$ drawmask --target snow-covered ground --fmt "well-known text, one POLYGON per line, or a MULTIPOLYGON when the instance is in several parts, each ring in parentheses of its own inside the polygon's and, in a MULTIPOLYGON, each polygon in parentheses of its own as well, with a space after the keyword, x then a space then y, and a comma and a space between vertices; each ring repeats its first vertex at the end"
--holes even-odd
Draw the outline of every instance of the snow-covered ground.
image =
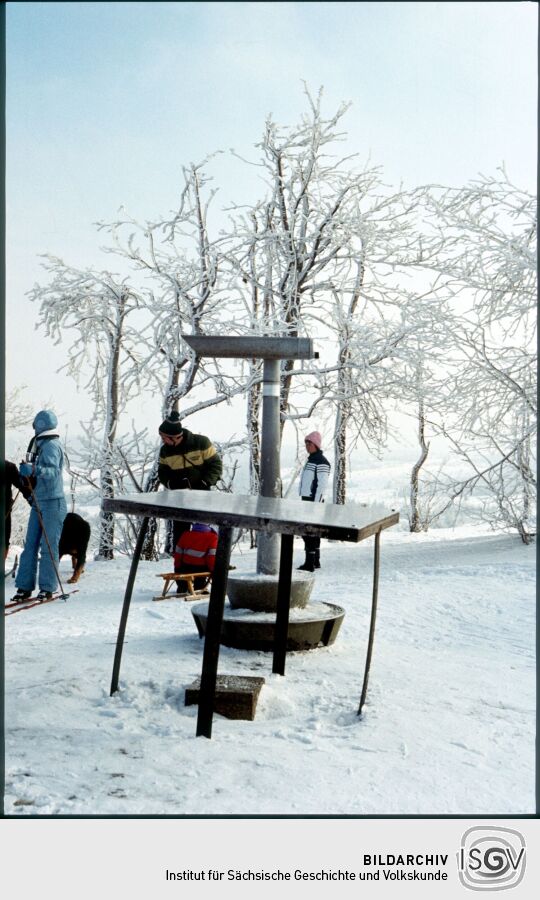
MULTIPOLYGON (((271 674, 271 655, 221 648, 219 672, 265 677, 254 722, 234 721, 215 715, 212 741, 195 737, 197 708, 184 706, 184 689, 201 671, 202 648, 187 601, 152 602, 164 562, 140 564, 126 635, 119 692, 109 697, 114 648, 129 560, 90 562, 76 592, 66 603, 59 601, 6 618, 6 815, 174 814, 517 814, 534 812, 534 647, 535 549, 514 536, 494 535, 468 526, 413 536, 396 528, 382 534, 378 624, 367 701, 362 719, 356 716, 365 658, 371 594, 373 540, 355 546, 322 541, 322 563, 312 598, 341 604, 347 613, 334 646, 287 656, 286 678, 271 674)), ((254 551, 235 552, 238 572, 254 569, 254 551)), ((296 565, 302 560, 302 543, 295 541, 296 565)), ((67 579, 69 565, 66 557, 60 569, 67 579)))

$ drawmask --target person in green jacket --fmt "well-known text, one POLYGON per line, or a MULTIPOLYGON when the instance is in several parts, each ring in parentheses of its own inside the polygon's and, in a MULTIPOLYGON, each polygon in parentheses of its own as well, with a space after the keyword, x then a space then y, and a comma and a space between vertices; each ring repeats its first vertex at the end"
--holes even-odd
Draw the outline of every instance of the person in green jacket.
MULTIPOLYGON (((208 490, 218 482, 222 473, 222 461, 215 447, 208 437, 191 432, 182 426, 179 413, 173 410, 159 427, 159 433, 162 443, 160 450, 158 470, 158 479, 163 486, 172 490, 208 490)), ((172 553, 181 535, 190 528, 190 523, 173 520, 172 553)))

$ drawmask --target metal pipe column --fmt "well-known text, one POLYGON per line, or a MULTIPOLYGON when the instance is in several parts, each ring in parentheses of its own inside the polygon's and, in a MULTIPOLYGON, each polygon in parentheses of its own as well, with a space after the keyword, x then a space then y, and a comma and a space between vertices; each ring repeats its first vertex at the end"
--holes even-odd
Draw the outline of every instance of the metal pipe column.
POLYGON ((135 579, 142 550, 148 527, 149 517, 144 517, 141 524, 133 554, 131 565, 125 592, 122 610, 117 638, 110 692, 111 697, 118 690, 120 667, 125 633, 133 589, 135 579))
POLYGON ((381 531, 375 533, 373 578, 372 602, 370 626, 364 676, 360 701, 357 714, 361 716, 367 693, 368 684, 375 632, 378 595, 380 552, 380 537, 381 531))
POLYGON ((226 588, 231 552, 233 531, 232 527, 220 526, 218 542, 208 610, 199 695, 199 705, 197 721, 196 736, 211 738, 218 665, 226 588))
POLYGON ((290 597, 291 589, 294 535, 285 534, 281 535, 281 548, 277 606, 272 673, 284 675, 290 610, 290 597))
MULTIPOLYGON (((279 498, 281 494, 280 463, 280 359, 265 359, 263 369, 263 385, 261 445, 260 496, 279 498)), ((280 535, 261 532, 258 539, 257 560, 257 573, 274 575, 279 572, 280 535)))

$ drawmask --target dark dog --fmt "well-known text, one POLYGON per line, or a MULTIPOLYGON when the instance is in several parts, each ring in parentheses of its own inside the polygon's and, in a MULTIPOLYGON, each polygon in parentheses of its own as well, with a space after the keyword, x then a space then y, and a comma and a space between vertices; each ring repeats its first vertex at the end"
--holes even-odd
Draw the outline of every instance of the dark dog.
POLYGON ((79 515, 75 513, 68 513, 64 520, 59 546, 59 557, 67 554, 71 555, 73 569, 73 573, 72 577, 68 579, 68 583, 76 583, 84 570, 84 565, 86 561, 86 554, 91 532, 90 525, 79 515))

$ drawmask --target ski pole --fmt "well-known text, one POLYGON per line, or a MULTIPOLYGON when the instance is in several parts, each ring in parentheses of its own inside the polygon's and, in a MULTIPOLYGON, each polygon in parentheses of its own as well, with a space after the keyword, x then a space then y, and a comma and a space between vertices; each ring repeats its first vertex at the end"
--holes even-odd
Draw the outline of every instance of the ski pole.
POLYGON ((25 476, 29 487, 38 518, 49 552, 53 566, 61 591, 60 598, 66 600, 69 595, 64 592, 58 568, 56 564, 51 546, 44 524, 40 508, 38 503, 29 477, 25 476))
POLYGON ((14 498, 12 499, 11 499, 9 508, 6 512, 5 515, 5 519, 6 521, 8 517, 11 513, 14 507, 16 501, 19 495, 20 491, 18 490, 14 498))
POLYGON ((15 578, 17 569, 18 567, 18 554, 17 556, 16 554, 14 563, 11 569, 6 572, 5 570, 4 575, 5 579, 6 578, 10 577, 15 578))
MULTIPOLYGON (((7 524, 7 521, 10 516, 20 492, 19 489, 14 498, 10 498, 10 505, 8 509, 5 514, 5 521, 7 524)), ((17 555, 14 566, 10 573, 14 579, 18 561, 18 557, 17 555)), ((9 550, 9 546, 5 546, 4 562, 7 558, 9 550)))

